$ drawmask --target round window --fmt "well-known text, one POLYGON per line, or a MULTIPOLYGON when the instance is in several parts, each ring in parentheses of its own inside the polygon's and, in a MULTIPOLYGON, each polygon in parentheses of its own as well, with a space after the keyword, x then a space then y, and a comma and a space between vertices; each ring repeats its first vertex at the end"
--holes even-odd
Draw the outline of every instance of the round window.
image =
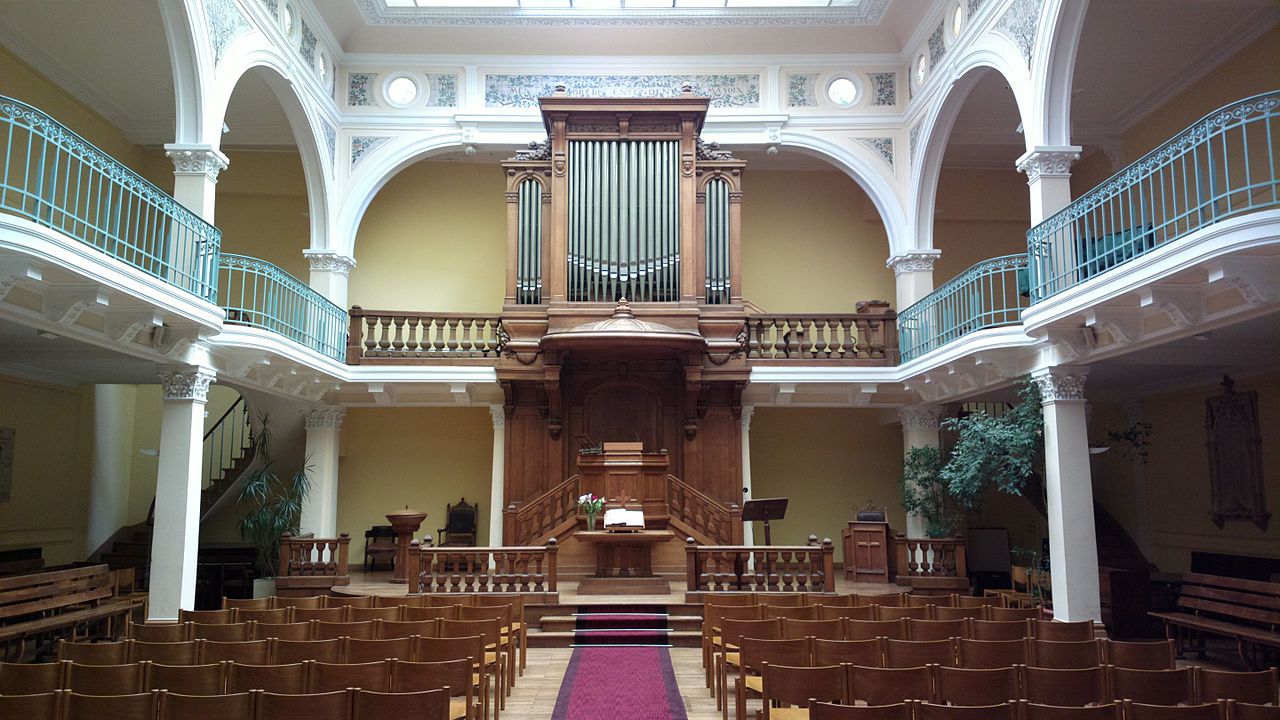
POLYGON ((398 76, 388 82, 385 92, 387 99, 391 104, 402 107, 413 103, 419 94, 419 86, 413 79, 407 76, 398 76))
POLYGON ((926 55, 922 52, 918 58, 916 64, 916 78, 917 84, 923 84, 926 76, 926 55))
POLYGON ((963 26, 964 16, 963 5, 957 5, 953 13, 952 23, 953 21, 953 35, 957 37, 960 35, 963 26))
POLYGON ((322 85, 327 82, 329 71, 329 64, 325 51, 319 50, 316 56, 316 69, 318 77, 322 85))
POLYGON ((282 24, 284 31, 287 36, 292 36, 294 29, 295 22, 294 11, 291 5, 287 3, 283 6, 282 17, 282 24))
POLYGON ((840 77, 831 81, 827 87, 827 96, 830 101, 836 105, 842 107, 848 107, 854 104, 857 98, 857 88, 855 84, 851 79, 844 77, 840 77))

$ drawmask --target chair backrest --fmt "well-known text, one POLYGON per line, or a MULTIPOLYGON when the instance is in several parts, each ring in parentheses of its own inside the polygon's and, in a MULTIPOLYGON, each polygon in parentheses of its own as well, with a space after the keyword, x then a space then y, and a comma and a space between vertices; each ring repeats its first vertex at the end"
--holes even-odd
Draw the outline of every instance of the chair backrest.
POLYGON ((765 663, 761 668, 764 717, 768 720, 771 705, 808 707, 811 701, 834 702, 844 702, 848 698, 846 672, 843 666, 788 666, 765 663))
POLYGON ((55 692, 49 692, 25 694, 0 694, 0 718, 22 718, 26 720, 62 720, 62 708, 68 693, 60 690, 55 692))
POLYGON ((782 639, 782 623, 781 619, 759 620, 744 620, 726 619, 722 621, 721 634, 723 642, 727 645, 740 645, 743 638, 748 637, 763 639, 782 639))
POLYGON ((982 620, 977 619, 969 621, 969 637, 976 640, 998 641, 1003 640, 1020 640, 1030 636, 1030 631, 1026 620, 982 620))
POLYGON ((329 692, 352 688, 360 688, 379 692, 388 691, 390 675, 390 662, 385 659, 372 662, 338 663, 317 662, 312 665, 308 692, 316 693, 329 692))
POLYGON ((292 607, 296 609, 316 609, 325 608, 325 595, 313 595, 315 596, 293 597, 284 597, 272 596, 272 608, 285 607, 292 607))
POLYGON ((1226 702, 1176 706, 1135 703, 1126 699, 1122 704, 1122 714, 1126 720, 1226 720, 1228 711, 1226 702))
POLYGON ((426 598, 424 606, 444 607, 452 605, 455 606, 473 606, 477 603, 475 594, 459 593, 447 593, 445 594, 426 596, 426 598))
POLYGON ((394 718, 421 718, 425 720, 448 720, 450 716, 449 694, 443 690, 434 690, 418 692, 396 693, 375 692, 361 689, 354 695, 353 720, 384 720, 394 718))
POLYGON ((772 606, 764 605, 762 612, 764 617, 768 619, 777 618, 782 619, 815 620, 819 619, 820 608, 816 606, 772 606))
POLYGON ((63 687, 63 678, 68 662, 35 663, 16 663, 0 662, 0 695, 32 694, 53 692, 63 687))
POLYGON ((480 635, 484 638, 486 645, 495 645, 500 642, 501 630, 501 621, 496 619, 486 620, 438 620, 439 632, 440 637, 466 637, 480 635))
POLYGON ((377 621, 376 630, 377 637, 381 639, 400 638, 405 638, 413 636, 434 637, 438 636, 438 620, 432 619, 422 619, 424 620, 400 621, 377 621))
POLYGON ((247 609, 268 609, 272 608, 273 597, 245 598, 231 598, 224 596, 222 600, 222 609, 232 608, 247 609))
POLYGON ((152 663, 146 675, 145 690, 164 690, 168 692, 191 696, 219 695, 225 692, 226 673, 227 665, 223 663, 217 663, 197 665, 171 665, 152 663))
POLYGON ((337 622, 315 621, 314 636, 317 640, 324 640, 345 637, 368 639, 375 639, 375 625, 373 619, 364 621, 344 622, 337 622))
POLYGON ((914 720, 1016 720, 1018 707, 1016 703, 1003 703, 985 706, 940 705, 927 703, 917 703, 914 708, 914 720))
POLYGON ((1120 720, 1122 716, 1122 709, 1119 703, 1110 703, 1086 707, 1080 706, 1059 706, 1020 701, 1018 715, 1021 720, 1120 720))
POLYGON ((308 684, 309 662, 269 665, 252 665, 233 662, 228 665, 226 673, 228 693, 236 693, 254 690, 261 690, 274 693, 306 693, 308 684))
POLYGON ((847 666, 849 670, 849 701, 861 700, 869 705, 883 705, 901 702, 905 699, 918 700, 929 700, 933 697, 931 669, 924 666, 909 668, 877 668, 862 666, 847 666))
POLYGON ((327 622, 344 622, 346 619, 347 609, 344 605, 339 607, 323 607, 309 608, 295 607, 293 611, 293 618, 294 622, 301 621, 317 620, 327 622))
POLYGON ((254 630, 253 623, 248 622, 240 623, 216 623, 212 624, 199 622, 189 622, 190 638, 223 642, 246 641, 252 639, 254 630))
POLYGON ((403 596, 393 595, 381 595, 377 596, 373 596, 373 607, 397 607, 404 606, 421 607, 424 600, 423 596, 419 595, 407 595, 403 596))
POLYGON ((224 642, 211 640, 202 642, 202 662, 209 663, 223 661, 231 661, 254 665, 269 665, 271 648, 268 640, 261 640, 224 642))
POLYGON ((1079 707, 1091 704, 1105 704, 1111 702, 1105 667, 1081 669, 1058 669, 1031 667, 1023 667, 1022 673, 1023 698, 1035 704, 1079 707))
POLYGON ((1182 703, 1194 703, 1196 699, 1193 670, 1189 667, 1177 669, 1153 670, 1128 669, 1108 666, 1110 684, 1113 696, 1116 701, 1129 700, 1142 704, 1161 705, 1172 705, 1182 703))
POLYGON ((362 608, 352 607, 348 609, 348 620, 356 622, 363 621, 382 620, 397 621, 402 619, 401 615, 402 611, 399 605, 391 607, 382 607, 362 608))
POLYGON ((1027 664, 1028 658, 1027 640, 982 640, 960 639, 957 643, 959 667, 975 669, 998 668, 1027 664))
POLYGON ((908 639, 918 641, 926 641, 965 637, 967 633, 967 624, 963 619, 945 620, 931 620, 909 619, 907 623, 908 639))
POLYGON ((473 684, 472 680, 473 666, 477 658, 463 657, 458 659, 429 662, 419 662, 397 661, 391 663, 390 676, 390 691, 395 692, 415 692, 447 688, 451 696, 472 696, 473 684))
POLYGON ((136 640, 151 642, 176 642, 189 639, 190 626, 185 623, 169 623, 139 624, 129 623, 126 627, 126 637, 136 640))
POLYGON ((907 607, 948 606, 952 606, 955 604, 954 595, 950 594, 944 595, 929 595, 912 593, 908 593, 905 598, 907 607))
POLYGON ((854 605, 860 606, 867 605, 874 605, 895 606, 900 607, 906 604, 906 593, 892 593, 888 594, 855 594, 854 605))
POLYGON ((875 610, 875 606, 819 606, 819 619, 826 619, 845 618, 865 621, 874 620, 875 610))
POLYGON ((198 640, 175 642, 155 642, 133 641, 131 645, 131 654, 130 661, 137 661, 146 660, 173 665, 193 665, 199 663, 200 649, 204 641, 198 640))
POLYGON ((280 640, 276 639, 270 640, 271 646, 271 663, 276 664, 286 664, 317 660, 332 663, 341 662, 343 657, 343 640, 339 638, 301 641, 280 640))
POLYGON ((956 595, 954 605, 958 608, 974 608, 997 607, 1003 606, 1003 601, 998 595, 980 596, 956 595))
POLYGON ((810 705, 809 712, 809 720, 912 720, 912 705, 904 703, 876 706, 859 706, 817 702, 810 705))
POLYGON ((740 647, 740 668, 758 673, 766 662, 773 665, 802 666, 809 666, 810 649, 808 641, 804 639, 760 639, 748 637, 742 639, 740 647))
POLYGON ((1240 702, 1228 700, 1228 717, 1232 720, 1277 720, 1280 716, 1280 708, 1275 705, 1268 705, 1240 702))
POLYGON ((1096 639, 1095 628, 1092 620, 1073 622, 1066 622, 1054 620, 1044 620, 1032 619, 1029 628, 1031 633, 1036 639, 1054 641, 1088 641, 1096 639))
POLYGON ((458 504, 446 504, 446 525, 443 530, 447 533, 475 533, 477 524, 477 505, 468 504, 463 497, 458 504))
POLYGON ((985 606, 972 607, 968 606, 948 607, 938 606, 934 608, 934 618, 941 621, 973 619, 980 620, 986 618, 986 610, 985 606))
POLYGON ((70 642, 60 639, 57 648, 57 659, 62 660, 68 660, 83 665, 114 665, 127 663, 131 661, 130 657, 132 640, 96 643, 82 642, 70 642))
POLYGON ((802 593, 758 593, 755 595, 756 603, 764 607, 796 607, 806 605, 806 596, 802 593))
POLYGON ((955 643, 953 639, 922 641, 884 639, 885 651, 885 668, 905 668, 923 665, 938 665, 953 666, 957 665, 955 643))
POLYGON ((1147 642, 1133 642, 1102 640, 1104 661, 1108 664, 1123 668, 1156 670, 1163 669, 1174 669, 1176 652, 1174 640, 1147 642))
POLYGON ((1041 608, 1008 608, 988 606, 987 611, 987 619, 994 621, 1021 621, 1039 619, 1043 614, 1041 608))
POLYGON ((811 649, 814 665, 850 664, 871 667, 883 667, 883 648, 879 640, 874 639, 836 641, 816 639, 811 642, 811 649))
POLYGON ((1034 639, 1029 641, 1029 664, 1036 667, 1062 669, 1087 668, 1104 664, 1100 644, 1097 640, 1075 641, 1054 641, 1034 639))
POLYGON ((906 620, 872 620, 868 621, 852 620, 846 620, 845 637, 851 640, 860 640, 878 637, 887 637, 895 639, 907 639, 906 620))
POLYGON ((109 695, 139 693, 143 692, 148 663, 141 662, 113 665, 83 665, 73 662, 66 667, 63 678, 63 689, 87 695, 109 695))
POLYGON ((247 692, 230 694, 208 695, 191 695, 166 691, 160 698, 159 720, 228 720, 254 717, 256 701, 256 694, 247 692))
POLYGON ((891 606, 877 606, 876 615, 876 620, 921 619, 930 619, 931 615, 931 606, 905 606, 901 607, 891 606))
POLYGON ((348 691, 344 690, 334 692, 303 694, 279 694, 268 691, 261 694, 258 699, 257 720, 299 720, 303 718, 310 720, 351 720, 352 704, 348 691))
POLYGON ((309 640, 314 639, 315 627, 315 621, 304 621, 302 622, 278 623, 270 623, 258 622, 254 624, 253 631, 254 639, 261 640, 271 638, 275 638, 283 640, 309 640))
POLYGON ((365 639, 349 638, 346 642, 346 662, 353 663, 370 662, 392 658, 406 661, 413 660, 413 642, 411 637, 407 637, 369 640, 365 639))
POLYGON ((192 622, 208 624, 223 624, 235 622, 234 615, 234 609, 230 607, 214 610, 179 610, 179 622, 192 622))
POLYGON ((854 606, 856 598, 856 594, 848 594, 844 595, 824 595, 810 596, 808 604, 813 605, 831 607, 850 607, 854 606))
POLYGON ((747 606, 756 604, 753 593, 715 592, 710 592, 703 595, 704 610, 713 605, 722 607, 729 606, 747 606))
POLYGON ((482 635, 460 637, 436 638, 419 637, 415 639, 413 655, 417 662, 436 662, 454 660, 467 657, 471 657, 478 662, 484 658, 485 641, 482 635))
POLYGON ((370 608, 375 607, 374 596, 368 595, 325 595, 323 608, 337 608, 341 607, 352 608, 370 608))
POLYGON ((104 695, 84 694, 72 692, 67 695, 62 720, 103 720, 107 718, 114 720, 151 720, 156 717, 159 701, 159 691, 126 694, 104 695))
POLYGON ((842 640, 844 636, 844 624, 842 619, 819 620, 783 619, 783 638, 797 638, 812 637, 830 640, 842 640))
POLYGON ((496 619, 500 621, 501 627, 505 630, 510 628, 513 618, 513 608, 509 605, 478 606, 462 606, 457 608, 459 620, 479 620, 496 619))
POLYGON ((293 609, 288 607, 270 609, 254 609, 234 608, 234 617, 236 622, 242 622, 251 621, 271 623, 286 623, 291 622, 293 609))
POLYGON ((938 702, 946 704, 973 706, 998 705, 1015 701, 1019 698, 1019 678, 1018 669, 1013 667, 990 669, 975 669, 944 667, 938 667, 935 671, 935 696, 938 702))
POLYGON ((1230 699, 1244 703, 1262 705, 1280 705, 1280 692, 1277 668, 1254 672, 1238 672, 1214 670, 1198 667, 1194 671, 1198 697, 1201 702, 1209 702, 1221 699, 1230 699))
POLYGON ((460 606, 454 605, 447 606, 415 607, 406 607, 402 609, 401 621, 420 621, 442 619, 458 620, 460 606))

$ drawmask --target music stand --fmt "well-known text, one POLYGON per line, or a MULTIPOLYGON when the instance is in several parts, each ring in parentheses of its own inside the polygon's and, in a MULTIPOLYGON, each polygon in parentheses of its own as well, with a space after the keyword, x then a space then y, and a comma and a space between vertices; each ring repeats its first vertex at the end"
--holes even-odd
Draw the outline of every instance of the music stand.
POLYGON ((743 522, 754 521, 760 521, 764 522, 765 540, 765 545, 771 545, 770 520, 780 520, 784 518, 788 503, 788 498, 765 498, 749 500, 744 503, 742 514, 743 522))

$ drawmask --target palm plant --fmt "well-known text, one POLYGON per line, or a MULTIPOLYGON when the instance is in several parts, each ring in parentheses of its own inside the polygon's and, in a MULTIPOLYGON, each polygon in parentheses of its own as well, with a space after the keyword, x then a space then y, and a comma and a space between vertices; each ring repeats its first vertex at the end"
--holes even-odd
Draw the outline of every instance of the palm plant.
POLYGON ((263 414, 256 443, 259 460, 257 467, 247 474, 238 501, 251 507, 238 522, 237 526, 242 539, 254 544, 258 552, 258 561, 264 576, 270 577, 275 575, 281 535, 287 533, 298 533, 303 503, 310 491, 311 483, 309 473, 310 467, 305 465, 288 476, 287 480, 277 472, 272 452, 272 436, 269 417, 263 414))

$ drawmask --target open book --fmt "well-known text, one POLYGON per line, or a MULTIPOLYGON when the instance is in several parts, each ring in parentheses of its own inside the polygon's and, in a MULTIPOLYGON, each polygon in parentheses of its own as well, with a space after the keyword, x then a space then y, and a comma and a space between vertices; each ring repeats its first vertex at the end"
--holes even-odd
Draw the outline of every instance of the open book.
POLYGON ((604 529, 610 531, 636 531, 645 529, 645 521, 643 511, 639 510, 630 510, 619 508, 606 510, 604 517, 604 529))

